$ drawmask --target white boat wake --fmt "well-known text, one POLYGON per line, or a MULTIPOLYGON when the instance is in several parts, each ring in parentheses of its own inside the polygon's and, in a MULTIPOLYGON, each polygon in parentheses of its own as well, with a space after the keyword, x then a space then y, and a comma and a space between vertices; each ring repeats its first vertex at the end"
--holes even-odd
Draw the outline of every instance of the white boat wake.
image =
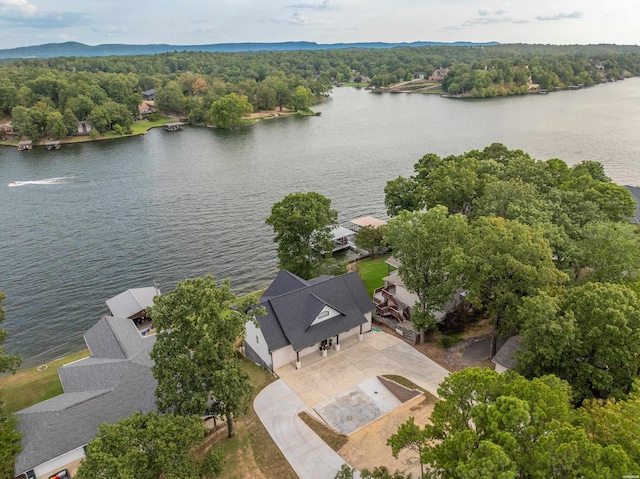
POLYGON ((8 187, 14 187, 30 185, 54 185, 66 183, 70 180, 76 178, 73 176, 66 177, 58 177, 38 180, 16 181, 12 181, 8 183, 8 187))

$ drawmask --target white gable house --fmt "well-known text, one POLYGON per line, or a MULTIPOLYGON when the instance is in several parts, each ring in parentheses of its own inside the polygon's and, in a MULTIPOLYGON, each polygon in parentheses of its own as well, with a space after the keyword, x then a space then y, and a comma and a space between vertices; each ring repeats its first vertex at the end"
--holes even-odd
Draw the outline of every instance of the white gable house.
POLYGON ((295 363, 297 369, 301 367, 303 358, 311 354, 321 354, 329 348, 339 351, 341 341, 349 337, 357 335, 362 339, 362 335, 371 330, 371 316, 374 305, 357 273, 349 273, 335 277, 325 276, 307 281, 283 269, 262 296, 259 303, 266 311, 265 316, 256 316, 257 325, 251 321, 246 324, 245 354, 255 362, 273 371, 289 363, 295 363))

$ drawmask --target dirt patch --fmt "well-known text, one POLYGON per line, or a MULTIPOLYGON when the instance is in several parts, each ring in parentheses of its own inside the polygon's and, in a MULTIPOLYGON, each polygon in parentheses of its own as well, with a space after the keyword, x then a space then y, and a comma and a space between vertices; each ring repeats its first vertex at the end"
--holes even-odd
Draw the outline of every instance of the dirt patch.
POLYGON ((259 110, 261 111, 251 113, 247 118, 252 119, 256 119, 268 117, 272 117, 282 115, 294 113, 293 111, 286 108, 281 109, 283 110, 278 109, 272 110, 259 110))
POLYGON ((415 423, 421 427, 428 423, 431 414, 433 410, 433 405, 429 400, 425 400, 416 405, 414 401, 398 407, 386 415, 358 431, 350 435, 347 443, 338 452, 347 463, 359 470, 365 468, 372 470, 378 466, 385 466, 391 471, 399 470, 406 473, 411 473, 413 477, 420 477, 420 465, 416 454, 410 451, 402 451, 399 455, 397 460, 393 458, 390 447, 386 445, 386 438, 397 432, 398 427, 410 417, 414 417, 415 423))
MULTIPOLYGON (((471 360, 463 357, 463 353, 466 346, 475 342, 477 338, 484 338, 487 334, 491 332, 492 326, 490 320, 481 320, 467 327, 464 332, 457 334, 463 341, 450 348, 445 348, 441 345, 440 340, 441 335, 437 333, 423 345, 416 345, 409 341, 404 340, 417 350, 451 372, 460 371, 468 367, 484 367, 493 369, 493 364, 488 358, 488 349, 486 357, 480 360, 471 360)), ((375 326, 386 332, 395 336, 400 337, 393 329, 381 323, 376 323, 375 326)))

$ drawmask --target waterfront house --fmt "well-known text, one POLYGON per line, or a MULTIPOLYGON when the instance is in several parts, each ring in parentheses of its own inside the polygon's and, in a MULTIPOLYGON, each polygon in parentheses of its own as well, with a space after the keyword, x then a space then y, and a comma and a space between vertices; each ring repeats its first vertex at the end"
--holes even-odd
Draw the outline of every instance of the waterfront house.
POLYGON ((114 317, 134 319, 146 316, 146 309, 153 305, 154 298, 160 294, 159 290, 155 287, 146 287, 142 288, 133 288, 125 291, 106 301, 107 306, 114 317))
POLYGON ((338 351, 345 340, 363 339, 363 334, 371 330, 371 317, 374 305, 357 273, 353 272, 338 276, 324 276, 307 281, 283 269, 260 298, 259 305, 264 307, 266 311, 265 315, 255 317, 259 327, 252 321, 247 322, 244 347, 246 356, 267 369, 274 371, 288 363, 294 364, 297 369, 301 368, 305 358, 326 356, 329 350, 338 351))
POLYGON ((12 125, 8 124, 1 124, 0 127, 0 140, 11 139, 13 139, 19 136, 20 134, 13 129, 12 125))
POLYGON ((87 121, 79 121, 78 123, 77 130, 77 134, 78 136, 87 135, 93 130, 93 125, 91 122, 87 121))
POLYGON ((58 370, 64 393, 60 395, 17 412, 16 416, 19 421, 18 429, 22 434, 22 451, 18 454, 14 468, 16 476, 22 475, 28 479, 47 478, 59 471, 66 469, 73 472, 85 454, 86 444, 96 436, 100 423, 114 423, 129 416, 134 412, 145 413, 156 410, 155 399, 156 382, 151 371, 153 363, 149 355, 155 341, 155 335, 143 336, 130 319, 105 316, 84 334, 84 338, 91 357, 65 365, 58 370))
POLYGON ((448 68, 440 68, 436 70, 429 76, 428 80, 434 82, 442 82, 446 76, 448 74, 449 70, 448 68))
POLYGON ((143 99, 146 101, 155 101, 155 99, 156 89, 151 88, 143 92, 142 93, 143 99))
MULTIPOLYGON (((394 322, 400 325, 411 320, 415 304, 419 302, 419 296, 408 289, 399 273, 400 262, 393 257, 389 257, 385 262, 389 265, 389 274, 383 278, 385 284, 375 290, 373 300, 376 306, 376 315, 381 318, 392 318, 394 322)), ((465 294, 462 289, 458 289, 454 294, 450 301, 446 303, 442 311, 438 311, 434 312, 434 316, 437 322, 442 322, 447 314, 455 309, 456 306, 460 304, 465 294)), ((389 324, 393 327, 397 324, 389 324)))

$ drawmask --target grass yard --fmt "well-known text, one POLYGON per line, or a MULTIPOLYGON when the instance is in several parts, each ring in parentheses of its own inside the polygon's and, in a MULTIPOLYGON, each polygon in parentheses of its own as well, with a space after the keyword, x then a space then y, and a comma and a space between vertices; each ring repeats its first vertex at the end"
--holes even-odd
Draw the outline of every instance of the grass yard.
POLYGON ((40 371, 38 369, 43 368, 43 366, 20 371, 16 374, 0 378, 0 398, 4 403, 5 407, 12 413, 63 393, 62 387, 57 372, 59 367, 85 357, 89 356, 89 351, 85 350, 77 353, 58 359, 46 364, 46 368, 40 371))
POLYGON ((389 266, 384 262, 388 259, 389 255, 385 255, 380 257, 370 258, 365 259, 356 263, 357 270, 370 296, 373 297, 373 293, 375 289, 384 285, 383 278, 389 275, 389 266))
MULTIPOLYGON (((226 427, 210 435, 203 446, 203 452, 214 446, 220 452, 225 459, 225 467, 219 479, 243 479, 264 478, 295 479, 297 476, 276 445, 251 406, 249 412, 237 420, 235 425, 236 435, 231 439, 227 438, 226 427)), ((242 360, 242 366, 248 373, 255 388, 251 403, 255 397, 262 389, 275 380, 272 374, 247 360, 242 360)))

